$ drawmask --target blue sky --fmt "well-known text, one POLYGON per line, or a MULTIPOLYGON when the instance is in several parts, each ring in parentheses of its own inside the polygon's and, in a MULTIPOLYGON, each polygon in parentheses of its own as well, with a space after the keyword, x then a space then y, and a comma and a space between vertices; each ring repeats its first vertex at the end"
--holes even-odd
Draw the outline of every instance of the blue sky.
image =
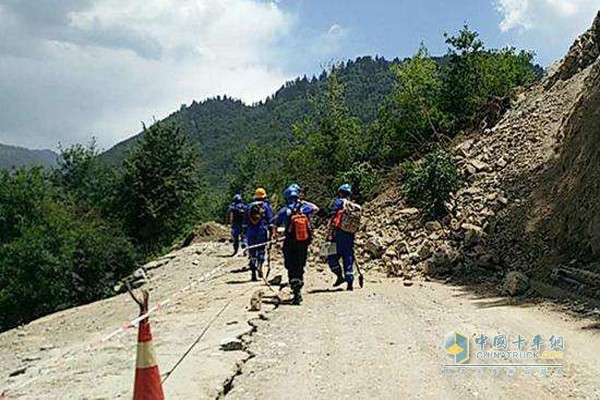
MULTIPOLYGON (((444 32, 454 32, 467 22, 489 40, 490 44, 499 45, 504 44, 498 28, 501 18, 491 3, 479 0, 455 1, 410 1, 406 0, 392 1, 376 0, 372 1, 349 0, 341 2, 327 2, 315 0, 288 1, 284 0, 280 3, 284 9, 291 8, 302 22, 300 30, 304 32, 306 37, 313 37, 322 32, 326 32, 333 26, 339 26, 341 36, 333 54, 340 59, 368 54, 378 54, 389 58, 410 56, 422 40, 434 55, 446 52, 443 37, 444 32)), ((302 65, 302 60, 294 60, 303 68, 315 68, 308 59, 306 65, 302 65)))
POLYGON ((342 1, 302 0, 0 0, 0 112, 0 142, 34 148, 56 148, 59 142, 66 146, 96 137, 100 146, 106 148, 140 131, 141 123, 165 117, 183 105, 224 93, 250 103, 266 98, 294 76, 318 74, 323 66, 362 55, 380 55, 390 58, 411 56, 422 40, 435 56, 445 52, 443 32, 456 32, 465 22, 480 33, 483 40, 491 47, 510 45, 535 51, 539 62, 545 66, 562 57, 577 35, 589 27, 600 5, 600 0, 420 0, 346 0, 342 1))
MULTIPOLYGON (((335 25, 339 37, 329 56, 338 59, 352 58, 367 54, 378 54, 390 58, 411 56, 422 40, 433 54, 440 55, 446 52, 443 34, 456 32, 465 22, 473 29, 478 31, 488 47, 502 47, 508 45, 535 51, 536 61, 545 66, 562 57, 578 34, 588 27, 600 5, 598 1, 577 0, 523 1, 464 0, 458 1, 428 0, 419 1, 407 0, 388 1, 384 0, 363 1, 359 0, 331 1, 307 0, 280 0, 279 5, 297 16, 302 34, 290 40, 290 46, 302 47, 297 38, 315 38, 335 25), (501 29, 502 22, 507 20, 509 29, 501 29), (556 3, 566 4, 563 11, 556 3), (521 9, 519 3, 529 5, 521 9), (573 4, 574 10, 569 10, 569 4, 573 4), (512 12, 512 20, 506 16, 512 12)), ((300 71, 317 68, 316 60, 299 57, 291 57, 290 68, 300 71)))

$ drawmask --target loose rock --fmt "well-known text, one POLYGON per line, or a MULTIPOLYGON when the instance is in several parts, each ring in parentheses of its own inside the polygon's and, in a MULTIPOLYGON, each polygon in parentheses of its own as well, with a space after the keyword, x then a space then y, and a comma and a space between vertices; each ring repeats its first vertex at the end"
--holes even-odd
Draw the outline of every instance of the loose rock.
POLYGON ((530 281, 528 277, 522 273, 517 271, 511 271, 506 275, 504 283, 503 288, 506 292, 512 296, 518 296, 523 294, 527 292, 530 288, 530 281))

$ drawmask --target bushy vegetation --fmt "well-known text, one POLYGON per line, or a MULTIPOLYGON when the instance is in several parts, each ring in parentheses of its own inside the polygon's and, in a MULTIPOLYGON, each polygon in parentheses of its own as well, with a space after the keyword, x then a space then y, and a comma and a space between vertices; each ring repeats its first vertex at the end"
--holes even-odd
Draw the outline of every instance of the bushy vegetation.
POLYGON ((202 183, 199 173, 199 157, 196 149, 192 148, 178 127, 156 122, 150 129, 145 129, 141 141, 134 146, 124 164, 119 202, 124 224, 129 234, 139 246, 149 252, 170 244, 173 238, 180 236, 199 219, 202 183))
POLYGON ((460 176, 457 168, 450 154, 444 150, 440 149, 426 155, 423 159, 416 162, 408 162, 404 164, 405 172, 403 189, 410 204, 423 210, 426 217, 435 218, 446 214, 447 210, 445 205, 450 199, 451 193, 457 190, 460 182, 460 176))
POLYGON ((51 175, 39 168, 29 170, 21 170, 11 173, 4 171, 0 178, 0 330, 67 306, 91 301, 107 294, 107 289, 115 279, 128 273, 135 264, 136 256, 133 247, 118 225, 103 219, 96 213, 86 212, 78 208, 76 199, 54 183, 51 175))
POLYGON ((0 331, 54 311, 88 302, 110 295, 115 281, 131 273, 139 263, 168 246, 191 225, 207 215, 202 208, 207 203, 198 171, 198 158, 196 151, 176 128, 157 124, 147 130, 127 159, 122 173, 106 166, 100 159, 93 143, 89 146, 76 145, 62 150, 57 169, 50 171, 41 168, 5 170, 0 174, 0 331))

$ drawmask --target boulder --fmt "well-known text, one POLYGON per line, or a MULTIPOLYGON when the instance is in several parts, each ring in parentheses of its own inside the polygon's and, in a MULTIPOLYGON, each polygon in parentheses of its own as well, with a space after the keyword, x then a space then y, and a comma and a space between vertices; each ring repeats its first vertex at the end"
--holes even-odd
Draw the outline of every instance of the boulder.
POLYGON ((418 255, 420 260, 422 261, 426 260, 431 257, 433 253, 433 249, 431 244, 430 242, 426 240, 421 245, 418 249, 417 252, 418 255))
POLYGON ((462 223, 461 227, 465 232, 464 242, 467 246, 471 246, 479 243, 483 236, 483 229, 476 225, 468 223, 462 223))
POLYGON ((503 288, 506 292, 512 296, 518 296, 523 294, 527 292, 531 287, 530 280, 526 275, 520 272, 514 271, 510 271, 505 277, 503 288))
POLYGON ((395 248, 391 247, 387 249, 385 253, 385 257, 388 259, 392 259, 397 258, 397 251, 395 248))
POLYGON ((409 244, 405 241, 402 241, 396 246, 397 252, 399 255, 408 254, 410 253, 410 248, 409 244))
POLYGON ((425 274, 433 276, 442 276, 447 274, 451 271, 453 266, 458 258, 458 255, 456 251, 450 247, 445 245, 442 245, 435 250, 430 260, 425 266, 425 274))
POLYGON ((366 243, 366 247, 367 251, 373 258, 378 259, 382 257, 385 252, 385 246, 382 239, 377 237, 374 237, 369 239, 366 243))
POLYGON ((502 169, 506 167, 508 164, 508 162, 502 157, 498 159, 495 164, 498 169, 502 169))
POLYGON ((425 223, 425 227, 427 231, 432 232, 438 231, 442 229, 442 225, 437 221, 430 221, 425 223))
POLYGON ((414 216, 419 214, 419 209, 415 208, 405 208, 397 212, 401 215, 403 215, 414 216))
POLYGON ((480 160, 475 159, 470 161, 470 165, 474 168, 476 172, 490 172, 491 170, 490 166, 486 163, 480 160))
POLYGON ((256 312, 261 310, 262 305, 263 291, 261 290, 257 290, 253 292, 253 293, 250 300, 250 304, 249 311, 256 312))
POLYGON ((496 199, 499 204, 505 206, 508 204, 508 199, 506 197, 500 196, 496 199))

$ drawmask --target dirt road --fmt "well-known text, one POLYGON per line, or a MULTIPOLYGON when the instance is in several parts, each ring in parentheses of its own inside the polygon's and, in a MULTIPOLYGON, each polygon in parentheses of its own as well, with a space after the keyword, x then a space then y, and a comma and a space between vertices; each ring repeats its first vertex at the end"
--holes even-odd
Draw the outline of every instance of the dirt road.
MULTIPOLYGON (((309 270, 304 305, 300 307, 281 305, 275 309, 265 303, 262 313, 252 313, 246 310, 251 293, 262 285, 247 282, 247 273, 231 273, 245 264, 242 258, 222 258, 229 249, 223 245, 195 245, 177 253, 163 265, 152 271, 153 300, 162 300, 191 279, 220 266, 225 274, 210 282, 198 285, 151 319, 158 361, 163 374, 169 370, 215 316, 228 304, 197 346, 165 382, 165 392, 170 399, 204 399, 222 397, 237 399, 325 399, 472 398, 495 399, 579 398, 600 399, 600 331, 589 321, 580 321, 542 306, 508 305, 504 299, 480 297, 459 288, 431 282, 416 282, 408 288, 400 282, 370 275, 365 288, 352 293, 329 291, 331 277, 327 271, 309 270), (490 351, 493 337, 503 333, 508 335, 511 350, 518 334, 525 338, 529 348, 534 335, 541 334, 545 343, 543 349, 548 349, 550 336, 562 336, 564 340, 564 359, 549 362, 565 364, 562 369, 548 368, 544 377, 542 367, 460 368, 443 364, 453 364, 454 357, 444 351, 444 337, 455 330, 471 337, 471 364, 476 364, 477 345, 474 337, 484 334, 490 338, 485 350, 490 351), (241 335, 250 342, 246 350, 224 351, 219 349, 220 344, 241 335), (247 323, 257 326, 256 333, 247 323)), ((7 379, 8 387, 17 388, 32 378, 36 379, 20 389, 9 392, 9 398, 126 398, 131 395, 135 354, 135 329, 92 352, 79 353, 57 365, 49 362, 66 352, 77 350, 87 343, 105 335, 135 313, 135 306, 127 296, 118 297, 56 314, 0 335, 1 379, 23 366, 27 366, 26 373, 7 379)), ((539 360, 484 360, 490 362, 514 365, 525 362, 539 365, 539 360)))
MULTIPOLYGON (((511 399, 565 398, 600 399, 599 332, 584 328, 589 324, 574 321, 567 317, 538 307, 508 306, 502 299, 479 298, 458 288, 435 283, 419 283, 407 288, 397 281, 383 280, 379 283, 368 283, 364 289, 353 293, 327 291, 323 281, 313 279, 311 283, 313 294, 309 294, 303 308, 283 307, 274 313, 267 326, 259 328, 249 349, 258 356, 247 362, 228 397, 236 399, 291 399, 308 398, 327 399, 350 398, 355 399, 454 398, 511 399), (513 338, 520 334, 528 340, 540 333, 546 342, 551 335, 563 335, 565 342, 565 355, 562 376, 556 376, 557 368, 549 369, 547 378, 540 376, 542 368, 515 368, 514 376, 508 376, 509 367, 499 368, 497 377, 491 368, 450 368, 451 376, 446 376, 442 365, 453 362, 453 357, 443 351, 443 337, 454 330, 470 335, 485 333, 491 339, 502 332, 513 338)), ((515 365, 522 360, 496 361, 515 365)), ((477 350, 472 339, 471 358, 477 350)))

